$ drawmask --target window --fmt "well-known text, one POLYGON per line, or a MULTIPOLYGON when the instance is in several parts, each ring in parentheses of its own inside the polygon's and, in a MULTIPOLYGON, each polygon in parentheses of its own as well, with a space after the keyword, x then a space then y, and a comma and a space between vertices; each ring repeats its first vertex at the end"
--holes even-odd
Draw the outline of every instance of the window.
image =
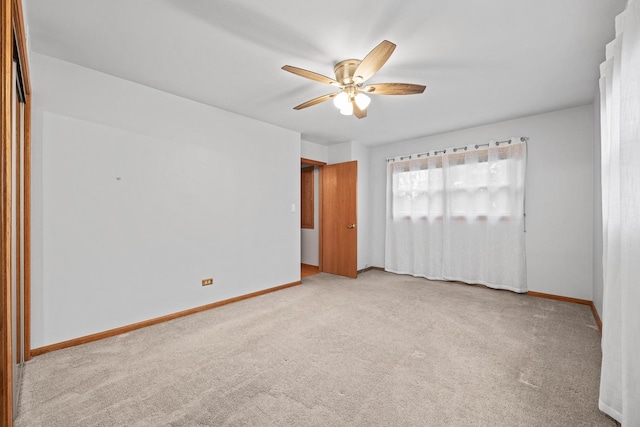
POLYGON ((514 138, 501 142, 443 150, 393 159, 388 163, 387 212, 385 243, 385 267, 387 271, 439 280, 453 280, 520 292, 527 292, 524 223, 524 204, 526 153, 526 138, 514 138))
POLYGON ((516 156, 525 146, 520 144, 514 146, 497 148, 489 158, 489 148, 466 153, 455 153, 448 156, 424 157, 413 160, 401 160, 390 165, 392 192, 392 215, 394 219, 410 218, 415 219, 441 219, 446 210, 451 217, 462 217, 495 218, 505 219, 522 213, 522 208, 513 203, 515 193, 524 193, 524 180, 516 170, 520 167, 520 158, 516 156))

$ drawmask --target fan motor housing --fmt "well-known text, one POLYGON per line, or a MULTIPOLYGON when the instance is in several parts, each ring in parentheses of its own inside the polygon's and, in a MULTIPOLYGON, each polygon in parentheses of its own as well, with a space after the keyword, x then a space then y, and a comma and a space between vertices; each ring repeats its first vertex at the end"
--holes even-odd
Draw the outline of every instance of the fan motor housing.
POLYGON ((334 71, 337 81, 343 85, 349 85, 354 83, 353 77, 356 70, 360 64, 362 60, 352 59, 348 59, 335 64, 334 71))

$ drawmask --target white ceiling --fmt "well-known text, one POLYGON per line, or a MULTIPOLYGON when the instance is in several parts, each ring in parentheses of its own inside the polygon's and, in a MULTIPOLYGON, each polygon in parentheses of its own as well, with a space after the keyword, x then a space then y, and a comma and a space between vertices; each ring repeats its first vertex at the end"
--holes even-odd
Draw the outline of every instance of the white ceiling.
POLYGON ((600 62, 604 61, 604 47, 614 36, 614 16, 623 10, 626 0, 356 0, 328 0, 312 2, 296 0, 25 0, 30 46, 33 50, 135 82, 299 132, 305 140, 328 145, 353 140, 372 146, 590 103, 595 95, 600 62), (424 84, 428 87, 423 95, 397 96, 373 96, 367 119, 342 116, 330 101, 298 112, 291 107, 335 90, 331 87, 280 70, 286 63, 333 77, 333 66, 342 59, 361 59, 384 38, 398 44, 393 56, 368 83, 397 82, 424 84))

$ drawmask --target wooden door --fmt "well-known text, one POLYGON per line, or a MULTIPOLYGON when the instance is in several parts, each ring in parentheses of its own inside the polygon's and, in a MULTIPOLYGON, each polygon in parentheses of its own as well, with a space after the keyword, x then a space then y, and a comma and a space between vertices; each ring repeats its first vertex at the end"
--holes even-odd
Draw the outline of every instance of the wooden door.
POLYGON ((357 161, 324 166, 322 177, 322 220, 323 224, 322 231, 322 271, 329 273, 353 278, 357 278, 357 161))
POLYGON ((29 324, 29 278, 28 269, 30 257, 29 220, 30 122, 30 87, 21 1, 2 0, 0 8, 0 295, 0 427, 11 427, 16 414, 19 393, 20 377, 24 360, 30 357, 29 324))

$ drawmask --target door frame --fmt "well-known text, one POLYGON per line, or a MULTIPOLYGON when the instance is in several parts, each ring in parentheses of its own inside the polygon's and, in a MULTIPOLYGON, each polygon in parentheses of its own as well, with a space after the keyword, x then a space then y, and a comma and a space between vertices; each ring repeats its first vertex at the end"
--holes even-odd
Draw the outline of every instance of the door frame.
POLYGON ((24 155, 23 177, 24 183, 24 204, 23 208, 24 228, 24 244, 20 254, 23 260, 24 282, 24 329, 23 352, 25 361, 30 359, 30 245, 31 206, 30 199, 31 169, 31 90, 22 5, 21 0, 0 0, 0 156, 0 245, 1 249, 0 264, 0 312, 2 316, 0 324, 0 427, 11 427, 13 423, 13 377, 12 318, 12 275, 11 228, 13 217, 12 194, 12 121, 13 68, 14 55, 17 55, 25 94, 23 131, 24 141, 23 151, 24 155))
POLYGON ((319 248, 318 255, 319 257, 318 262, 319 272, 323 272, 323 245, 322 228, 323 224, 322 207, 323 171, 323 167, 327 165, 327 163, 313 160, 306 158, 301 158, 300 164, 307 165, 318 167, 319 174, 318 177, 318 186, 319 190, 317 195, 314 194, 314 197, 318 197, 319 210, 318 223, 317 225, 318 229, 318 240, 319 248))

